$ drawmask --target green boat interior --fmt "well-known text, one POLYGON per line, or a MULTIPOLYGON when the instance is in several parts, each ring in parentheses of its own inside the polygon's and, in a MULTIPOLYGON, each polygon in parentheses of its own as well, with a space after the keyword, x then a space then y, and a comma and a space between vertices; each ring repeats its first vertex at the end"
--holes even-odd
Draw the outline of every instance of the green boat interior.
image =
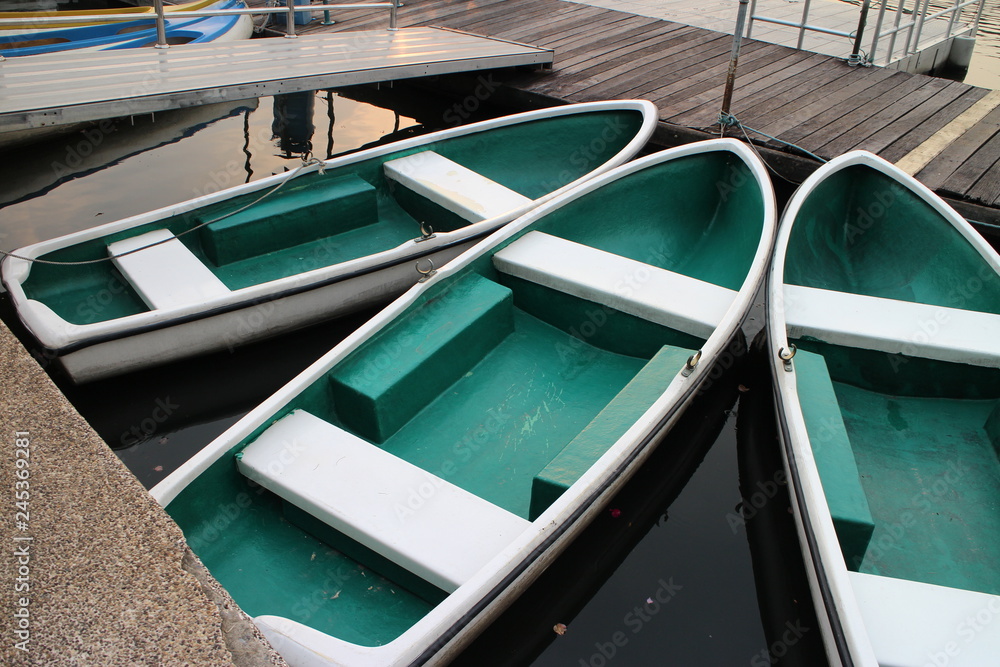
POLYGON ((1000 573, 995 566, 1000 558, 1000 371, 834 346, 803 340, 794 359, 799 396, 824 489, 848 568, 856 571, 1000 595, 1000 573))
MULTIPOLYGON (((169 275, 169 265, 197 260, 231 291, 380 253, 421 236, 421 223, 439 231, 453 231, 494 215, 488 200, 483 207, 466 200, 466 193, 448 195, 449 180, 457 170, 474 177, 487 186, 487 199, 507 203, 534 200, 582 176, 622 150, 638 131, 643 117, 637 110, 608 110, 535 120, 500 129, 455 137, 319 173, 304 174, 261 200, 264 190, 246 194, 45 254, 43 259, 63 261, 91 260, 108 257, 110 244, 164 228, 179 238, 172 243, 162 272, 153 280, 183 282, 187 275, 169 275), (436 200, 414 193, 405 158, 420 161, 426 150, 450 162, 436 200), (384 164, 393 160, 405 160, 399 173, 388 177, 384 164), (205 225, 192 233, 184 233, 199 225, 205 225)), ((77 266, 35 264, 22 287, 29 298, 42 302, 71 324, 88 324, 149 311, 154 307, 143 300, 142 276, 126 275, 111 261, 77 266), (101 307, 92 307, 95 294, 101 307)))
POLYGON ((855 165, 843 169, 825 179, 802 205, 788 242, 784 278, 787 284, 973 311, 1000 313, 1000 279, 984 262, 978 251, 925 201, 886 174, 864 165, 855 165))
POLYGON ((643 416, 704 342, 705 327, 721 320, 750 269, 763 231, 764 197, 746 165, 733 154, 721 151, 682 158, 647 168, 563 206, 422 293, 401 315, 290 400, 282 409, 185 488, 167 507, 202 561, 248 613, 284 616, 358 645, 384 645, 408 628, 525 530, 643 416), (720 199, 716 183, 739 183, 720 199), (624 209, 631 213, 628 226, 619 222, 624 209), (697 299, 678 298, 693 290, 697 299))
POLYGON ((981 321, 981 313, 1000 313, 1000 280, 971 244, 925 202, 886 175, 864 165, 846 168, 822 183, 804 204, 789 239, 785 269, 786 294, 822 300, 830 294, 808 288, 876 298, 848 297, 857 308, 844 326, 856 340, 832 337, 822 329, 830 319, 810 329, 805 320, 817 318, 817 307, 806 317, 792 304, 785 310, 789 326, 805 333, 793 341, 799 349, 794 358, 798 393, 821 480, 847 566, 850 570, 1000 595, 1000 427, 1000 369, 978 364, 961 346, 979 343, 990 351, 995 342, 977 340, 969 331, 981 321), (955 336, 957 353, 946 349, 955 336))

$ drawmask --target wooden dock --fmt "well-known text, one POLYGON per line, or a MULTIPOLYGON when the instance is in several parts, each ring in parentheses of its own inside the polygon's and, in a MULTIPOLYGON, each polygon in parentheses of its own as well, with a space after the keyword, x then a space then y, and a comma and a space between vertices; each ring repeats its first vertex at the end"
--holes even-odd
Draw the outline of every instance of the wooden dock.
POLYGON ((0 62, 0 131, 16 131, 173 109, 214 102, 399 79, 496 68, 551 64, 551 50, 439 28, 415 27, 393 31, 385 29, 385 11, 378 12, 379 23, 365 31, 330 34, 314 34, 291 39, 255 39, 174 47, 162 50, 152 48, 62 53, 13 58, 0 62))
MULTIPOLYGON (((798 145, 826 159, 852 149, 868 149, 895 163, 914 152, 931 158, 924 164, 911 158, 919 179, 951 199, 992 209, 964 208, 965 215, 997 222, 1000 197, 1000 98, 987 90, 952 81, 879 68, 851 67, 840 59, 753 40, 744 40, 732 110, 744 125, 798 145), (978 103, 975 122, 969 123, 968 111, 978 103)), ((732 40, 729 34, 563 0, 422 0, 404 5, 399 12, 400 25, 438 25, 554 49, 554 69, 545 72, 512 72, 496 79, 540 104, 607 99, 644 98, 658 104, 663 133, 690 140, 718 133, 717 123, 732 40)), ((324 27, 317 20, 299 32, 364 29, 385 20, 375 12, 356 11, 334 16, 338 24, 324 27)), ((792 156, 794 152, 781 144, 758 136, 761 144, 792 156)))

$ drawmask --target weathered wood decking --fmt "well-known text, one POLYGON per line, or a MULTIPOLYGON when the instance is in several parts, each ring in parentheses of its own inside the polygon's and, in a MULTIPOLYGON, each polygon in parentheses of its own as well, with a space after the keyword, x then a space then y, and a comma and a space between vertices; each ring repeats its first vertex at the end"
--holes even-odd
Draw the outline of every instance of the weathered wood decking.
MULTIPOLYGON (((399 10, 400 26, 439 25, 555 49, 555 63, 552 71, 512 73, 502 77, 505 85, 526 93, 570 102, 614 98, 645 98, 658 104, 661 120, 674 127, 716 131, 731 43, 731 35, 563 0, 413 0, 399 10)), ((745 125, 796 144, 826 159, 855 148, 871 150, 894 162, 907 155, 987 95, 988 90, 936 78, 876 68, 850 67, 839 59, 745 39, 740 60, 732 111, 745 125)), ((1000 108, 995 109, 962 133, 916 174, 922 181, 943 194, 1000 209, 1000 108)), ((333 16, 338 24, 324 27, 317 20, 299 31, 354 30, 385 25, 385 14, 360 10, 333 16)), ((780 148, 779 143, 762 139, 769 146, 780 148)))

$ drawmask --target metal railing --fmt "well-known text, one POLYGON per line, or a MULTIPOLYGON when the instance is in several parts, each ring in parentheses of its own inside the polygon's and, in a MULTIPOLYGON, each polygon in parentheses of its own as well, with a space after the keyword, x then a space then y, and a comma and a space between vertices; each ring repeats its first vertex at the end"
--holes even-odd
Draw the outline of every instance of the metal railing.
POLYGON ((164 49, 169 48, 166 39, 166 19, 182 19, 234 15, 269 14, 286 14, 286 33, 283 37, 296 38, 295 13, 300 12, 324 11, 325 22, 329 24, 329 11, 380 8, 389 9, 389 30, 396 31, 399 0, 391 0, 379 2, 338 4, 294 4, 294 0, 285 0, 288 6, 233 9, 180 11, 170 12, 168 16, 164 10, 163 0, 154 0, 154 13, 149 15, 141 14, 121 14, 54 16, 39 16, 16 18, 0 18, 0 26, 15 26, 20 25, 38 28, 50 24, 82 23, 108 23, 122 21, 154 21, 157 33, 156 48, 164 49))
POLYGON ((854 45, 848 60, 851 64, 871 64, 875 62, 880 42, 887 37, 890 41, 884 57, 884 65, 917 52, 926 22, 950 15, 946 32, 939 37, 941 42, 960 35, 976 36, 984 6, 985 0, 955 0, 945 7, 930 14, 930 0, 915 0, 908 20, 904 20, 907 0, 893 0, 898 2, 894 10, 889 8, 889 0, 879 0, 879 10, 873 36, 867 53, 862 50, 863 41, 871 0, 864 0, 859 9, 858 27, 852 33, 808 23, 812 0, 804 0, 801 19, 797 22, 759 15, 756 10, 757 0, 751 0, 750 18, 746 34, 751 39, 754 22, 759 21, 798 29, 796 48, 802 50, 806 31, 853 39, 854 45), (964 10, 976 5, 975 15, 971 27, 962 21, 964 10), (906 40, 901 54, 896 54, 897 37, 904 32, 906 40), (888 13, 894 14, 891 27, 882 30, 888 13))

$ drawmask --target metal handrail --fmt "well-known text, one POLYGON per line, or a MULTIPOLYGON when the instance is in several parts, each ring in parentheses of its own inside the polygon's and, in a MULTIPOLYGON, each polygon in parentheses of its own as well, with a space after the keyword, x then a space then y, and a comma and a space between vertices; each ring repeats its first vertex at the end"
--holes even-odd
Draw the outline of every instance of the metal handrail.
POLYGON ((884 65, 891 62, 897 36, 905 30, 906 39, 902 55, 909 55, 917 51, 925 22, 950 14, 947 30, 942 39, 949 39, 965 32, 974 38, 978 32, 979 23, 985 4, 984 0, 956 0, 946 8, 929 13, 929 0, 915 0, 913 18, 905 23, 902 18, 907 0, 898 0, 892 28, 882 30, 889 0, 881 0, 876 26, 871 40, 870 53, 862 56, 861 43, 867 21, 868 2, 863 3, 860 9, 858 28, 850 33, 807 23, 810 7, 810 0, 804 0, 802 19, 798 22, 756 14, 756 0, 753 0, 746 35, 751 38, 754 21, 759 21, 798 29, 797 49, 801 49, 806 31, 815 32, 854 39, 854 48, 847 60, 853 64, 874 62, 880 40, 888 36, 890 41, 884 65), (978 6, 975 19, 971 27, 961 23, 963 11, 973 5, 978 6))
MULTIPOLYGON (((295 12, 303 12, 381 8, 390 9, 390 30, 397 31, 397 20, 398 0, 381 1, 383 2, 296 5, 293 0, 287 0, 287 7, 266 7, 237 9, 201 10, 170 12, 169 18, 181 19, 231 15, 264 14, 274 14, 285 13, 289 16, 285 26, 289 31, 286 37, 295 38, 294 18, 295 12)), ((9 18, 0 18, 0 26, 15 25, 37 26, 49 23, 77 23, 147 21, 155 21, 157 30, 157 48, 168 48, 165 38, 165 21, 168 17, 163 10, 162 0, 155 0, 155 13, 149 14, 47 16, 9 18)))

